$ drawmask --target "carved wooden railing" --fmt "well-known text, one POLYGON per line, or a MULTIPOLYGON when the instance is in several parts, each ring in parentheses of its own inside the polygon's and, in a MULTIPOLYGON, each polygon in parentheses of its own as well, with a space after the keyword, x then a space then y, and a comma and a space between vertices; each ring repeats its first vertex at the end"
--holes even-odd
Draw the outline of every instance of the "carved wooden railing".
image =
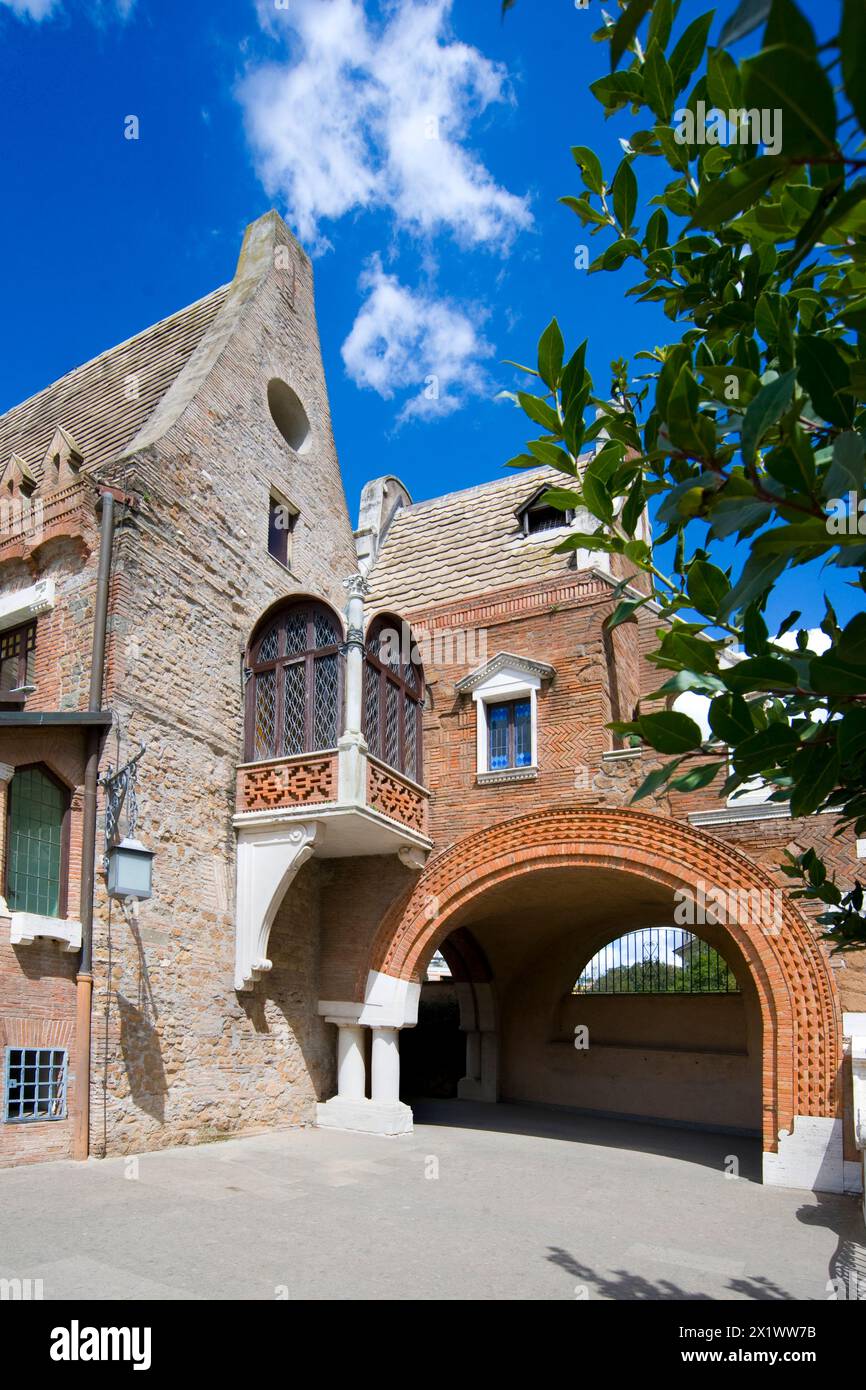
POLYGON ((322 753, 306 754, 240 766, 237 776, 237 812, 253 812, 335 802, 337 798, 338 776, 336 751, 322 753))
POLYGON ((377 759, 368 757, 367 799, 368 805, 391 819, 426 835, 428 794, 416 784, 377 759))
MULTIPOLYGON (((237 812, 243 813, 294 809, 300 807, 338 804, 339 786, 338 752, 329 751, 241 765, 237 774, 237 812)), ((427 806, 429 794, 415 783, 377 759, 367 758, 366 805, 391 820, 421 834, 427 834, 427 806)))

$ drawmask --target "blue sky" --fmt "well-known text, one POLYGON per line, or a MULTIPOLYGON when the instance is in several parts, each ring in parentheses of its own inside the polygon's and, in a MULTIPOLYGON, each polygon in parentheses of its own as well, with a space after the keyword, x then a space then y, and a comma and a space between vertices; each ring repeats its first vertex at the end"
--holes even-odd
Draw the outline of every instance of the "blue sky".
MULTIPOLYGON (((555 312, 572 347, 585 335, 598 388, 607 387, 609 360, 668 339, 671 327, 656 309, 623 298, 630 276, 588 275, 574 268, 574 246, 588 240, 577 219, 556 201, 579 185, 568 147, 579 142, 599 150, 608 171, 615 167, 630 118, 606 124, 587 84, 606 70, 607 53, 589 39, 600 18, 598 0, 584 13, 569 0, 520 0, 502 24, 497 0, 304 0, 0 0, 0 135, 7 197, 1 232, 5 321, 1 411, 77 365, 231 278, 244 225, 274 205, 298 231, 315 258, 319 322, 337 440, 351 510, 366 479, 395 471, 418 499, 499 476, 527 437, 522 414, 496 394, 518 383, 502 359, 533 360, 538 334, 555 312), (124 139, 125 119, 138 117, 139 139, 124 139)), ((791 605, 783 592, 772 615, 781 618, 791 605)), ((686 20, 705 8, 685 0, 686 20)), ((717 30, 732 5, 718 5, 717 30)), ((828 9, 812 0, 813 18, 828 9)))

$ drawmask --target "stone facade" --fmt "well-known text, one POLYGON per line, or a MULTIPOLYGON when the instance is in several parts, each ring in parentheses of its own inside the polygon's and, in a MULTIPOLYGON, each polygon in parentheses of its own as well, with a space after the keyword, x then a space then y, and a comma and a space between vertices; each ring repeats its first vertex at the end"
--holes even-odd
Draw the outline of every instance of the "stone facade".
MULTIPOLYGON (((96 873, 89 1150, 115 1154, 317 1121, 316 1105, 333 1094, 337 1075, 336 1022, 354 1047, 363 1026, 374 1029, 372 1098, 394 1055, 393 1031, 413 1022, 411 1000, 435 946, 460 927, 485 884, 485 860, 503 850, 515 866, 556 816, 573 817, 563 832, 562 864, 586 868, 576 846, 595 816, 622 816, 626 844, 636 825, 627 807, 653 756, 622 749, 606 728, 656 684, 645 655, 652 619, 604 634, 618 573, 596 568, 596 557, 555 556, 543 537, 521 538, 514 510, 540 483, 514 477, 414 507, 398 479, 379 480, 365 490, 356 549, 335 451, 317 333, 310 261, 274 213, 249 228, 233 282, 107 356, 103 374, 114 392, 96 417, 82 406, 92 374, 87 366, 0 421, 0 441, 13 451, 4 478, 10 495, 45 498, 39 539, 17 532, 0 541, 0 602, 50 579, 53 601, 37 619, 35 675, 24 711, 75 715, 88 705, 101 488, 118 497, 109 608, 102 771, 146 747, 140 764, 138 836, 155 852, 154 895, 135 911, 113 901, 96 873), (245 762, 244 725, 250 639, 267 615, 295 596, 313 596, 342 616, 360 557, 368 582, 352 589, 340 653, 345 704, 334 748, 245 762), (367 586, 366 617, 397 610, 426 650, 422 786, 366 750, 359 723, 363 656, 352 606, 367 586), (462 683, 497 653, 536 665, 536 759, 527 772, 494 778, 478 770, 477 705, 462 683), (261 946, 237 988, 240 838, 247 835, 252 864, 264 864, 273 825, 294 845, 258 907, 261 946), (268 553, 271 497, 284 501, 294 516, 287 566, 268 553), (464 908, 444 909, 453 892, 464 908)), ((757 981, 738 1030, 767 1035, 763 1137, 773 1151, 778 1126, 799 1115, 831 1120, 840 1112, 841 1009, 866 1009, 866 972, 855 958, 830 965, 802 915, 789 907, 790 949, 734 934, 729 948, 757 981)), ((852 849, 833 839, 830 818, 737 820, 692 830, 689 819, 720 808, 710 789, 698 796, 646 803, 653 834, 682 843, 709 867, 745 863, 758 881, 775 883, 781 849, 819 844, 847 879, 857 871, 852 849)), ((75 956, 51 939, 13 946, 7 918, 0 916, 0 1043, 75 1047, 75 956)), ((80 913, 85 726, 0 724, 0 764, 46 764, 70 790, 67 917, 80 913)), ((68 1156, 83 1081, 72 1070, 68 1120, 0 1126, 0 1164, 68 1156)), ((532 880, 533 912, 564 911, 555 880, 539 872, 532 880)), ((721 1066, 720 1077, 761 1075, 760 1044, 746 1062, 721 1066)), ((519 922, 520 902, 493 897, 490 912, 519 922)), ((731 1124, 751 1112, 745 1091, 723 1111, 731 1124)), ((613 872, 617 855, 600 842, 598 872, 613 872)), ((95 855, 101 868, 105 812, 101 796, 95 855)), ((508 970, 520 980, 518 927, 508 970)), ((404 1123, 393 1095, 388 1123, 404 1123)), ((365 1060, 341 1051, 347 1069, 365 1060)))

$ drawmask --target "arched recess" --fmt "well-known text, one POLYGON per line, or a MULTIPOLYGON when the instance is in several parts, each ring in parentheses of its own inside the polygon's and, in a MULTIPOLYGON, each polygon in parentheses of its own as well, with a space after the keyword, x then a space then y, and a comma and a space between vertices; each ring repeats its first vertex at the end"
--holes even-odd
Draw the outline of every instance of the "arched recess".
MULTIPOLYGON (((466 836, 434 858, 421 874, 408 898, 396 904, 382 923, 371 948, 369 969, 404 981, 418 980, 431 954, 484 892, 508 879, 550 868, 606 869, 642 877, 676 890, 689 890, 697 898, 713 889, 729 894, 779 892, 778 884, 750 859, 701 830, 652 814, 629 810, 575 808, 540 811, 512 819, 466 836)), ((804 1136, 813 1122, 841 1146, 837 1076, 841 1058, 841 1009, 832 974, 821 947, 797 907, 782 894, 777 925, 763 926, 747 921, 726 922, 722 931, 750 972, 760 1001, 763 1038, 763 1143, 765 1154, 777 1153, 780 1131, 791 1132, 796 1117, 805 1119, 804 1136)), ((810 1186, 796 1179, 796 1171, 789 1186, 810 1186)))

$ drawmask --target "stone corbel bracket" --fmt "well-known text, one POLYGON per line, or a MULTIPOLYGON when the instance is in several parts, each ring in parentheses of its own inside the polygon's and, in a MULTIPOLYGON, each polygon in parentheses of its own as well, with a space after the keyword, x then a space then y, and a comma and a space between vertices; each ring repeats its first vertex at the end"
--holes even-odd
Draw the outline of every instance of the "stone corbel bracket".
POLYGON ((32 945, 37 938, 48 938, 62 943, 65 951, 71 954, 80 950, 82 941, 82 927, 80 921, 55 918, 32 913, 20 912, 13 912, 11 916, 10 931, 10 945, 32 945))
POLYGON ((301 867, 313 854, 319 827, 316 822, 292 822, 291 825, 249 825, 238 828, 235 988, 238 992, 249 992, 261 975, 273 968, 267 953, 271 927, 287 888, 301 867))

